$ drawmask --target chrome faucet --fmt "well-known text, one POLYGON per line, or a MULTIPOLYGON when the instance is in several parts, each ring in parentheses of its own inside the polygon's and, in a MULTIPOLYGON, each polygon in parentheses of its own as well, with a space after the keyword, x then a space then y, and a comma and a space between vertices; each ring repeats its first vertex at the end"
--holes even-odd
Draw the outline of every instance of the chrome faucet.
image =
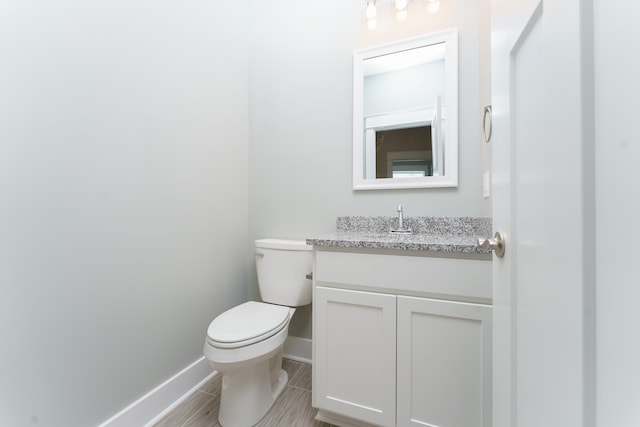
POLYGON ((403 209, 401 204, 399 204, 397 209, 398 215, 398 229, 404 229, 404 228, 403 209))
POLYGON ((411 229, 405 227, 404 223, 403 210, 402 205, 400 204, 397 209, 398 215, 398 223, 396 228, 392 228, 390 231, 391 233, 410 234, 412 233, 411 229))

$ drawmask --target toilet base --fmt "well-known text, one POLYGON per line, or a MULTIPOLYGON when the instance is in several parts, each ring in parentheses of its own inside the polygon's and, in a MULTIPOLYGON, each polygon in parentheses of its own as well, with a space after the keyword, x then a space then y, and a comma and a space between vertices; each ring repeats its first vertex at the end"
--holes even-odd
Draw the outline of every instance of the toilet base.
POLYGON ((218 420, 223 427, 250 427, 258 423, 271 407, 276 399, 283 391, 288 381, 288 374, 282 369, 282 352, 280 351, 276 356, 252 365, 246 365, 223 374, 220 406, 218 420))

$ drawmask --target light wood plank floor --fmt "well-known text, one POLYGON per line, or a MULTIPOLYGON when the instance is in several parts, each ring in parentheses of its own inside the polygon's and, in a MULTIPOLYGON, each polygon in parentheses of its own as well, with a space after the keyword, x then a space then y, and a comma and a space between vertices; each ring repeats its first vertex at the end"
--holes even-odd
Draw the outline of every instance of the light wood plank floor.
MULTIPOLYGON (((311 406, 311 365, 288 359, 283 359, 283 368, 288 373, 289 383, 269 411, 256 426, 263 427, 335 427, 330 424, 314 420, 317 410, 311 406)), ((157 423, 153 427, 221 427, 217 420, 219 407, 221 386, 221 375, 217 375, 157 423)))

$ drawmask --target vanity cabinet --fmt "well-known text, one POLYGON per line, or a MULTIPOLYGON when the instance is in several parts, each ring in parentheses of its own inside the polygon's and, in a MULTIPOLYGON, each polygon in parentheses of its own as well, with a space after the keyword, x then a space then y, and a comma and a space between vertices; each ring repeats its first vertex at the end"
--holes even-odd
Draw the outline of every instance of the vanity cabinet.
POLYGON ((432 426, 491 427, 491 375, 491 308, 486 305, 397 296, 397 426, 432 426))
POLYGON ((470 255, 429 256, 403 251, 375 251, 323 249, 314 251, 313 370, 313 406, 319 408, 318 419, 342 426, 424 426, 489 427, 491 422, 491 265, 487 257, 470 255))
POLYGON ((396 299, 394 295, 320 287, 316 287, 314 301, 316 316, 314 339, 316 351, 314 355, 314 373, 313 390, 315 406, 373 424, 386 426, 395 425, 396 377, 396 299))

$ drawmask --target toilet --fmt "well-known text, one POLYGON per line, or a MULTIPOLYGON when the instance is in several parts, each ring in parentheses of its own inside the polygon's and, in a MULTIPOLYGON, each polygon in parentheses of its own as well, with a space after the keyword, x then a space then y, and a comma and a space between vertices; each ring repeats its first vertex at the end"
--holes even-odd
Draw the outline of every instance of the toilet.
POLYGON ((258 281, 262 302, 250 301, 229 309, 214 319, 209 326, 204 346, 204 354, 216 371, 222 375, 222 389, 218 421, 224 427, 249 427, 254 425, 263 417, 286 386, 288 379, 287 373, 282 369, 282 358, 284 342, 287 336, 289 323, 296 307, 310 304, 312 299, 312 284, 308 277, 312 270, 311 246, 302 241, 275 239, 261 239, 255 241, 255 257, 258 281))

